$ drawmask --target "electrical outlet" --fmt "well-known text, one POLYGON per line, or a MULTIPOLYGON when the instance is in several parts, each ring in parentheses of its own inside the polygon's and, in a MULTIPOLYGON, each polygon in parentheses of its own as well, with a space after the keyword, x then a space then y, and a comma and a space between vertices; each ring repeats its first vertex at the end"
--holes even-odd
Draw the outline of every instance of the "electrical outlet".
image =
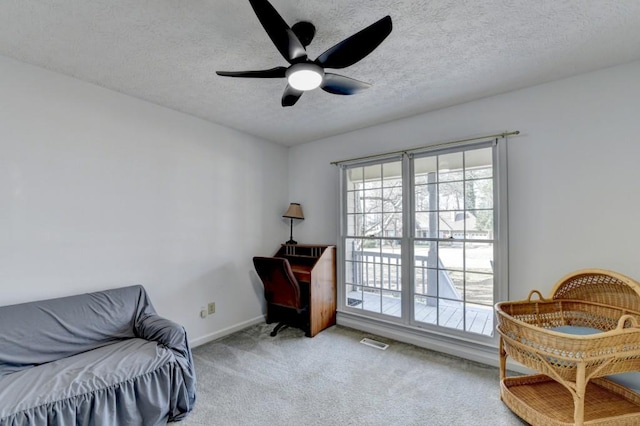
POLYGON ((212 302, 208 304, 208 314, 214 314, 215 312, 215 302, 212 302))
POLYGON ((207 309, 204 308, 206 307, 201 307, 200 313, 200 317, 204 319, 205 318, 207 317, 207 309))

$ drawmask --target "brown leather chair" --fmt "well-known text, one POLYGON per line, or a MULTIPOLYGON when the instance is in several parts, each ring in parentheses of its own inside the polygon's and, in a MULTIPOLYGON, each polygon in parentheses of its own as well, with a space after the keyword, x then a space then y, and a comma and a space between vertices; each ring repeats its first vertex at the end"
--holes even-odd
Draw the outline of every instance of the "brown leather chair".
POLYGON ((279 323, 270 334, 274 337, 280 329, 288 324, 303 329, 308 336, 309 334, 308 307, 308 297, 301 288, 291 269, 288 259, 275 257, 254 257, 253 261, 256 271, 264 285, 264 293, 267 304, 267 324, 278 321, 279 323))

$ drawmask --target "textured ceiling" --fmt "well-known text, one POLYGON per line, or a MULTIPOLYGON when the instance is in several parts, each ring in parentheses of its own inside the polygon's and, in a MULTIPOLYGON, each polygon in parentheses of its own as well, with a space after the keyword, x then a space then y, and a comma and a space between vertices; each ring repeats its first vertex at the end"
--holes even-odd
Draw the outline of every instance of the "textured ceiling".
POLYGON ((433 0, 429 1, 373 0, 324 1, 270 0, 290 26, 301 19, 313 22, 317 29, 316 37, 307 50, 312 59, 338 42, 388 14, 393 20, 394 31, 374 52, 360 62, 337 73, 374 84, 369 90, 354 96, 336 96, 320 90, 305 93, 295 106, 283 109, 280 105, 285 79, 241 79, 216 76, 215 71, 265 69, 286 64, 265 33, 247 0, 3 0, 0 4, 0 54, 55 71, 279 143, 293 145, 523 87, 640 59, 640 0, 433 0))

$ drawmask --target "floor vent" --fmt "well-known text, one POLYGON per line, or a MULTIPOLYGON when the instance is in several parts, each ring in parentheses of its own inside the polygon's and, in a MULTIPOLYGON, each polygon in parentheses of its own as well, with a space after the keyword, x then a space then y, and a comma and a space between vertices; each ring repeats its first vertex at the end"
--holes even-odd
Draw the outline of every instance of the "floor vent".
POLYGON ((359 342, 362 343, 362 344, 376 348, 376 349, 385 350, 389 347, 389 345, 369 338, 364 338, 359 342))

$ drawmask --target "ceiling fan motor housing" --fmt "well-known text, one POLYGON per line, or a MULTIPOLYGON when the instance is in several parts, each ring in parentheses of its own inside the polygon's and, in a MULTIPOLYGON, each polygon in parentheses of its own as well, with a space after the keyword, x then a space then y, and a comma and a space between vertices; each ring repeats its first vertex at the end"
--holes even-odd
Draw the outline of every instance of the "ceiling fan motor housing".
POLYGON ((313 39, 315 35, 316 30, 315 26, 311 23, 306 21, 301 21, 293 25, 291 29, 298 38, 302 45, 306 47, 310 44, 313 39))

